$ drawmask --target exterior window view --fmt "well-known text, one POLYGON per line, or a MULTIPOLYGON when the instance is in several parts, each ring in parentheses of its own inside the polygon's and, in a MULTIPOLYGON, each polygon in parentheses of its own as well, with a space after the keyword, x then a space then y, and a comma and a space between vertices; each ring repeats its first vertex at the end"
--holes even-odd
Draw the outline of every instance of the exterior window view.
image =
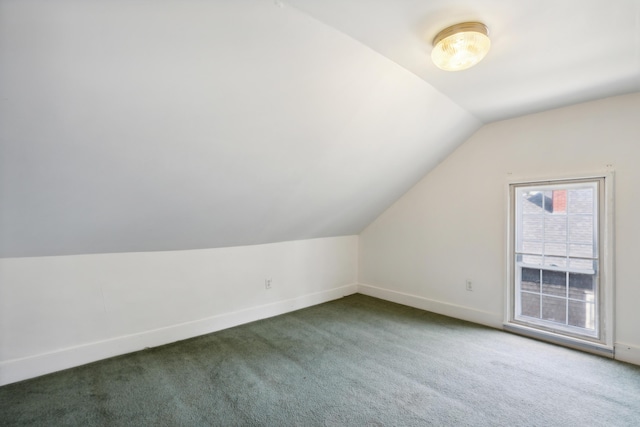
POLYGON ((515 271, 514 320, 532 326, 567 334, 590 338, 599 338, 599 291, 598 274, 599 270, 598 231, 598 181, 548 185, 523 186, 515 188, 515 271))

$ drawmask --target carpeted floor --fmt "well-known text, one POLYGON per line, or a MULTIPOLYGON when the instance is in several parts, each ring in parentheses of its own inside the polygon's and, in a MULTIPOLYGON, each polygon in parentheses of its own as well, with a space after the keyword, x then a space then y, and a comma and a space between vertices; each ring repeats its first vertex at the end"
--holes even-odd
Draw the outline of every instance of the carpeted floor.
POLYGON ((332 302, 192 339, 99 362, 0 388, 0 425, 5 426, 153 426, 592 426, 640 426, 640 367, 582 353, 361 295, 354 295, 332 302))

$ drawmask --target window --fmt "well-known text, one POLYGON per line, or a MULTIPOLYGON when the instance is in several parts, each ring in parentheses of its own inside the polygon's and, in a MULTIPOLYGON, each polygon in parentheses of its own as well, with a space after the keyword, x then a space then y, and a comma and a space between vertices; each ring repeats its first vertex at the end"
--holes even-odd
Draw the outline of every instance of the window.
POLYGON ((562 342, 562 336, 568 343, 589 343, 594 344, 580 346, 599 352, 612 347, 610 321, 611 316, 609 286, 602 273, 610 264, 603 256, 605 252, 603 242, 607 241, 605 234, 605 177, 580 180, 571 180, 514 184, 510 186, 511 223, 510 238, 510 287, 507 300, 508 308, 507 326, 513 326, 518 332, 532 331, 531 335, 562 342))

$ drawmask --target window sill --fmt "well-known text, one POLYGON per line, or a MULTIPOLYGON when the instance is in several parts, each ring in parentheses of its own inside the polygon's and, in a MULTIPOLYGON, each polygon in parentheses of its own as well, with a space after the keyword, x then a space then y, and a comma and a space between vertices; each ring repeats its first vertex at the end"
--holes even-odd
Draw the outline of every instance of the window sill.
POLYGON ((513 323, 506 323, 502 326, 505 331, 535 339, 579 350, 609 358, 614 358, 614 350, 613 346, 608 346, 577 338, 569 337, 513 323))

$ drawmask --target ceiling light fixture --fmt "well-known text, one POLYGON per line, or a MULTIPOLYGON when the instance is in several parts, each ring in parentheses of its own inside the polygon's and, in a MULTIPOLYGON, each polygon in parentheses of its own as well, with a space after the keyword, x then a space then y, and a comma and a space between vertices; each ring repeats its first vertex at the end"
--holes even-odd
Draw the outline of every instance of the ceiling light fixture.
POLYGON ((453 25, 439 32, 433 40, 433 47, 431 57, 436 66, 443 70, 452 71, 457 71, 467 69, 475 65, 485 57, 490 48, 490 40, 488 36, 488 29, 484 24, 477 22, 466 22, 453 25))

